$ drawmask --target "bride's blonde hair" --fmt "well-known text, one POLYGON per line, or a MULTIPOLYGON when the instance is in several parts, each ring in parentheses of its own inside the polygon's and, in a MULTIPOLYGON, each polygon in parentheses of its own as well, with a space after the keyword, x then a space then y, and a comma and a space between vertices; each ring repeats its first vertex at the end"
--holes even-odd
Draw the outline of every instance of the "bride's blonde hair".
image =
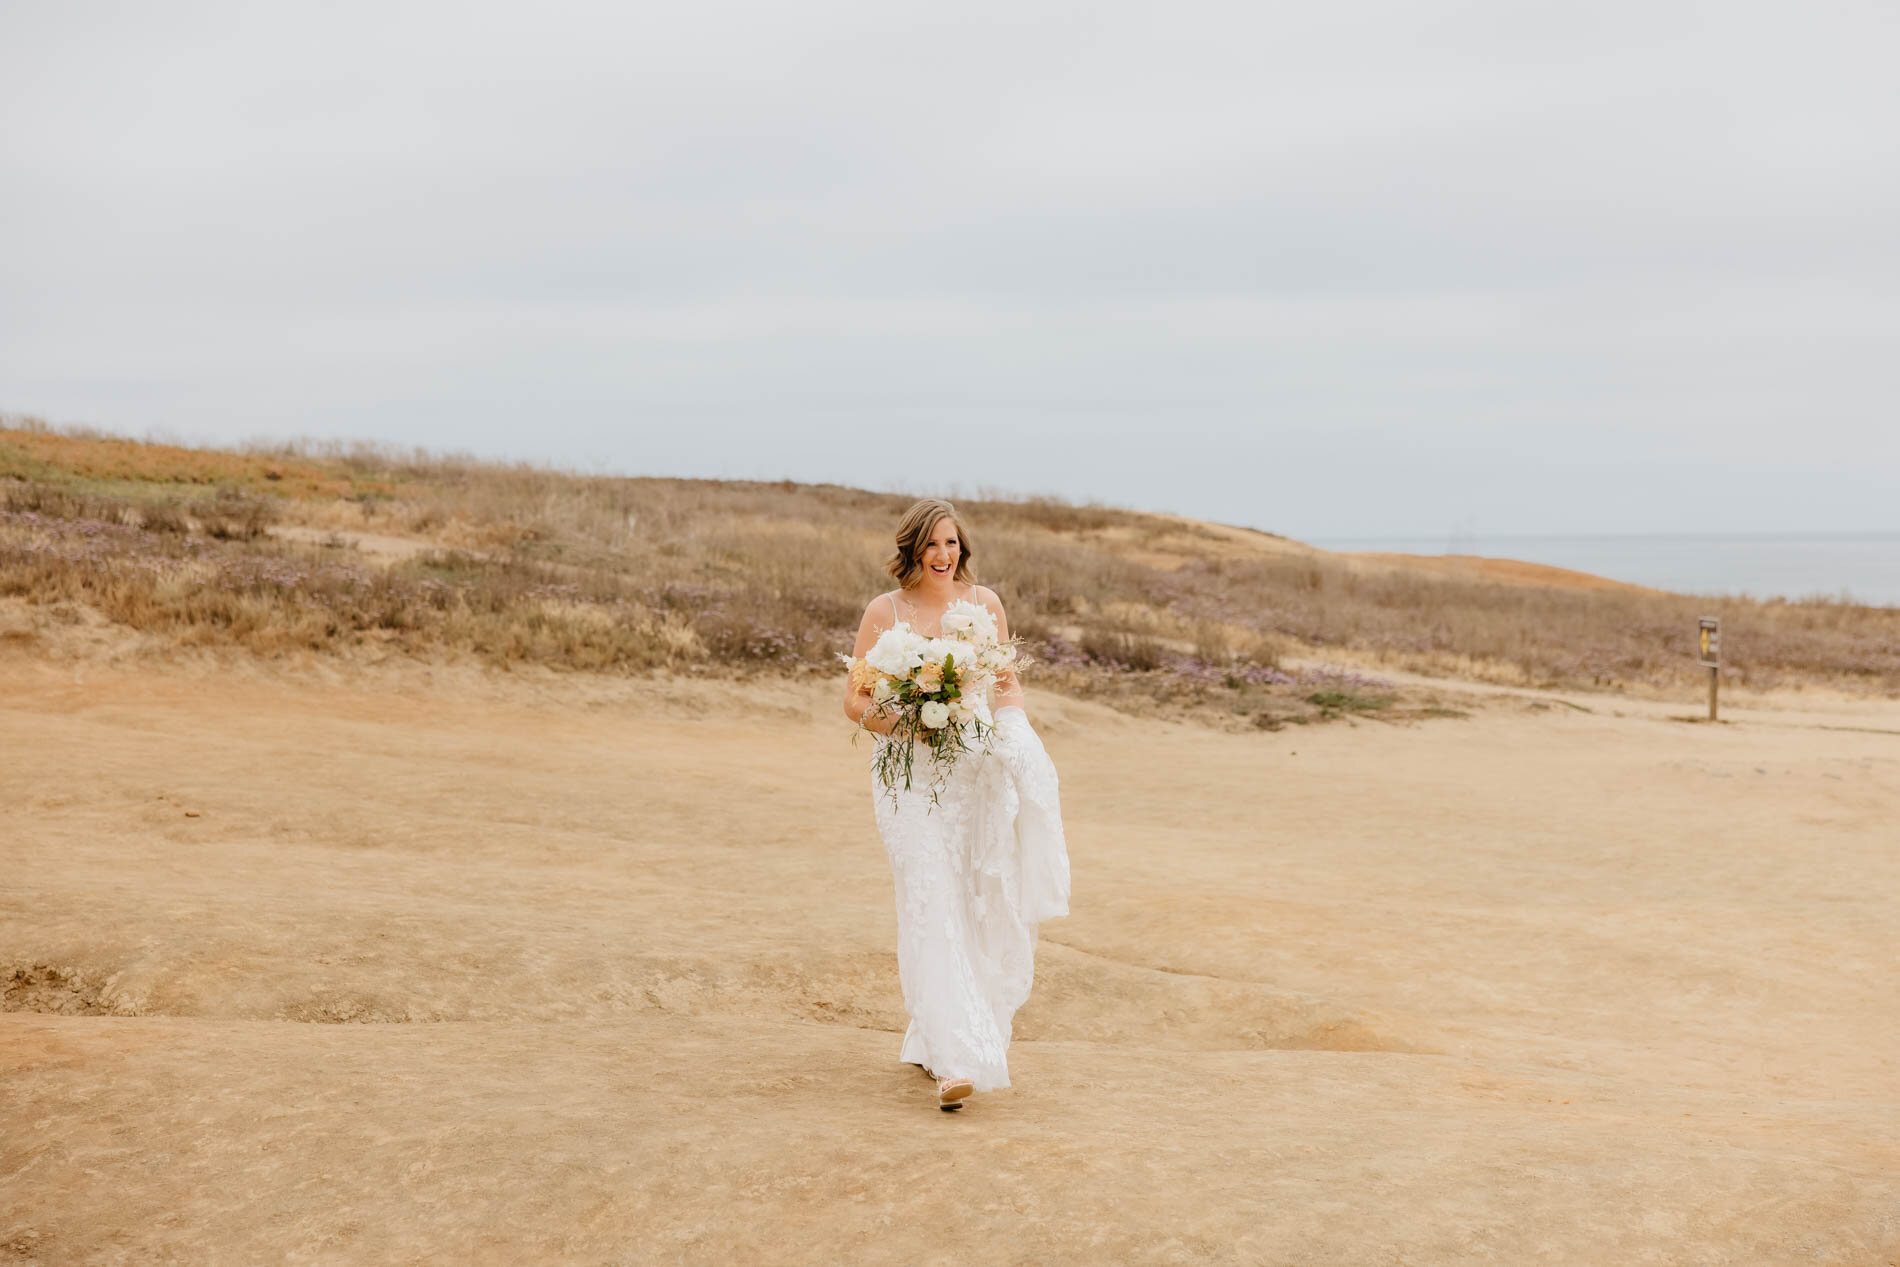
POLYGON ((922 552, 936 523, 947 516, 955 524, 960 551, 959 561, 953 573, 953 580, 969 583, 976 581, 975 572, 970 566, 973 550, 966 529, 952 504, 942 499, 929 498, 916 501, 900 519, 895 535, 896 551, 885 563, 886 570, 905 588, 911 588, 923 575, 922 552))

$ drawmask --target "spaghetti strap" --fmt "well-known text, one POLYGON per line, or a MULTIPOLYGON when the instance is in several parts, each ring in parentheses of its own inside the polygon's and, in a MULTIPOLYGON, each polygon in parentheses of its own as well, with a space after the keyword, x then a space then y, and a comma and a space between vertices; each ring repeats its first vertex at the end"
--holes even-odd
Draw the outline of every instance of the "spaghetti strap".
POLYGON ((886 595, 890 602, 893 615, 893 619, 894 623, 899 621, 900 619, 895 601, 895 593, 893 592, 886 595))

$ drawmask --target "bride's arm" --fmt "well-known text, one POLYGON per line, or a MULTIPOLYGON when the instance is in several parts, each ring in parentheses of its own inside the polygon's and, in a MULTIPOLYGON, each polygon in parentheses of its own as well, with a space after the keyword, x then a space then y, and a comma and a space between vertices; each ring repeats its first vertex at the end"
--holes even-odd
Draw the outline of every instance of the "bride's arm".
MULTIPOLYGON (((994 712, 1000 713, 1002 709, 1010 707, 1024 709, 1024 696, 1017 673, 1012 669, 998 674, 993 698, 994 712)), ((979 586, 976 591, 986 607, 996 617, 998 638, 1006 641, 1010 637, 1007 619, 1001 600, 991 589, 979 586)))
MULTIPOLYGON (((896 718, 879 711, 870 693, 858 687, 847 672, 845 687, 844 714, 855 724, 880 733, 889 734, 896 718)), ((853 657, 861 659, 875 644, 879 636, 889 626, 880 621, 880 601, 874 600, 866 609, 854 644, 853 657)))

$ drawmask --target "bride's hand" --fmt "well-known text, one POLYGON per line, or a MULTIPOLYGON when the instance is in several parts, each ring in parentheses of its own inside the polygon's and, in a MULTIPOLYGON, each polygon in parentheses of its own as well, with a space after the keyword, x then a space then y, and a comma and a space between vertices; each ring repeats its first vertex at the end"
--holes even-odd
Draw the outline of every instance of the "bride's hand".
POLYGON ((861 724, 864 729, 888 736, 896 719, 896 714, 883 712, 877 704, 869 703, 861 716, 861 724))

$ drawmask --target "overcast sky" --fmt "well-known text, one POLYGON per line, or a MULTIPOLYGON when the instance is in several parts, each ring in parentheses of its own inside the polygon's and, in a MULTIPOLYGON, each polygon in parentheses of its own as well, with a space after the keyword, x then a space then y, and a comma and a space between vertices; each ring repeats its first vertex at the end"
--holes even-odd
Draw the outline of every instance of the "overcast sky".
POLYGON ((627 473, 818 479, 915 491, 1038 490, 1245 523, 1310 539, 1417 534, 1900 529, 1900 5, 1620 0, 1561 3, 1022 3, 363 4, 23 3, 0 5, 0 410, 208 443, 290 436, 369 438, 627 473))

